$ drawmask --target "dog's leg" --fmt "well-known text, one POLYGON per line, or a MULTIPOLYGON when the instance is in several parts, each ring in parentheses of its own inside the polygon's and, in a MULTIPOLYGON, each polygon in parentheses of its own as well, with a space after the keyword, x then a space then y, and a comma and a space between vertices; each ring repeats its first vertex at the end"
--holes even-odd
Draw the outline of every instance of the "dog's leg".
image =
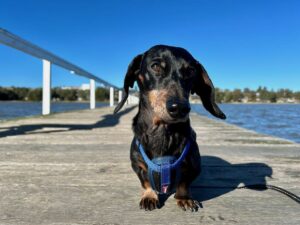
POLYGON ((154 209, 159 207, 159 201, 158 196, 152 189, 150 183, 148 179, 147 168, 145 164, 138 160, 132 160, 132 167, 135 172, 137 175, 141 183, 141 185, 143 189, 142 197, 140 201, 140 208, 145 210, 148 211, 154 210, 154 209))
POLYGON ((177 202, 177 204, 181 209, 185 211, 188 209, 192 211, 197 211, 200 206, 201 208, 201 203, 193 199, 190 193, 190 188, 189 190, 190 185, 196 177, 200 174, 201 170, 201 165, 200 156, 198 148, 199 147, 195 144, 193 147, 195 148, 190 156, 187 160, 188 160, 186 164, 182 165, 181 171, 182 173, 181 179, 178 184, 176 188, 175 198, 177 202))
POLYGON ((148 211, 154 210, 154 209, 159 207, 159 202, 158 195, 153 191, 149 182, 148 181, 144 181, 143 185, 144 186, 142 187, 146 189, 143 191, 142 197, 140 203, 140 207, 141 209, 145 209, 146 211, 150 210, 148 211))
POLYGON ((197 211, 200 206, 200 203, 197 201, 192 199, 192 198, 189 191, 189 185, 186 184, 188 183, 182 182, 178 184, 174 198, 176 199, 177 203, 177 204, 181 209, 185 211, 188 209, 192 211, 197 211))

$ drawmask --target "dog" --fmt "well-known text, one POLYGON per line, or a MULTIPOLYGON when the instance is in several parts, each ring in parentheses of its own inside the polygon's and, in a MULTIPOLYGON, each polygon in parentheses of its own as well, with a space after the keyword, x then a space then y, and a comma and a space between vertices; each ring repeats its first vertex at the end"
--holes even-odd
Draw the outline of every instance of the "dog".
POLYGON ((122 107, 126 101, 130 90, 136 81, 140 91, 138 113, 134 118, 132 128, 134 133, 134 137, 131 144, 130 155, 132 168, 138 177, 144 190, 140 203, 140 208, 149 211, 160 207, 159 195, 175 193, 175 197, 177 204, 181 209, 195 211, 199 208, 199 203, 191 197, 189 188, 194 179, 201 173, 201 164, 200 155, 196 139, 196 134, 191 127, 189 117, 190 108, 189 99, 190 94, 196 93, 201 98, 202 103, 206 110, 216 117, 222 119, 226 119, 225 115, 216 104, 215 99, 214 87, 204 67, 186 50, 182 48, 164 45, 155 45, 145 52, 136 56, 129 65, 124 81, 124 95, 121 101, 116 107, 114 113, 117 113, 122 107))

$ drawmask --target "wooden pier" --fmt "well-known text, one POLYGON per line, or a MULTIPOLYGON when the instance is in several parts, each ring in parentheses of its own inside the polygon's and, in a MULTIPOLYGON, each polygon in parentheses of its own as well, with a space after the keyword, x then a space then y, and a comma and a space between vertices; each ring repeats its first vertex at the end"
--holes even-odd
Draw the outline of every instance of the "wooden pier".
POLYGON ((280 186, 300 196, 300 145, 286 140, 259 134, 251 131, 194 114, 191 115, 192 125, 196 132, 203 163, 203 173, 195 182, 192 189, 193 196, 202 202, 203 207, 197 212, 184 212, 176 206, 175 200, 172 195, 165 201, 162 208, 147 212, 139 209, 141 190, 139 182, 130 165, 129 156, 129 148, 132 137, 131 122, 137 110, 133 107, 128 107, 116 115, 112 115, 113 108, 103 108, 63 113, 12 120, 0 123, 0 224, 25 224, 48 225, 77 224, 105 225, 112 224, 152 224, 159 225, 176 224, 180 225, 197 224, 264 224, 293 225, 300 224, 300 206, 285 195, 272 190, 261 191, 236 188, 245 184, 268 184, 280 186))

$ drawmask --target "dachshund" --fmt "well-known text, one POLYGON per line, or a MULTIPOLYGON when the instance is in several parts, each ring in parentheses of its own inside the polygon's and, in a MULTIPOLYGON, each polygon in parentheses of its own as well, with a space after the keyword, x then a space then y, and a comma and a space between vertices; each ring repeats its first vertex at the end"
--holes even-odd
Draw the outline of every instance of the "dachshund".
POLYGON ((160 194, 166 194, 175 193, 175 197, 177 204, 181 209, 195 211, 199 208, 199 203, 191 197, 189 188, 194 179, 200 174, 201 168, 201 160, 199 150, 196 141, 196 134, 191 127, 189 116, 190 109, 189 98, 190 94, 196 93, 201 99, 202 103, 206 110, 216 117, 222 119, 226 119, 225 115, 216 104, 213 84, 204 68, 188 51, 183 48, 164 45, 155 45, 145 52, 136 56, 129 65, 124 81, 124 95, 121 101, 115 108, 114 113, 117 113, 122 107, 126 101, 129 93, 129 87, 133 88, 134 83, 137 82, 139 89, 139 101, 138 114, 134 117, 132 128, 134 133, 134 137, 131 144, 130 155, 131 164, 141 183, 142 188, 144 189, 140 203, 140 208, 149 211, 160 207, 160 194), (162 182, 168 181, 166 186, 162 186, 162 182), (156 168, 161 168, 161 171, 153 169, 153 165, 156 168), (172 160, 166 163, 165 158, 172 160), (177 162, 176 169, 172 168, 177 162))

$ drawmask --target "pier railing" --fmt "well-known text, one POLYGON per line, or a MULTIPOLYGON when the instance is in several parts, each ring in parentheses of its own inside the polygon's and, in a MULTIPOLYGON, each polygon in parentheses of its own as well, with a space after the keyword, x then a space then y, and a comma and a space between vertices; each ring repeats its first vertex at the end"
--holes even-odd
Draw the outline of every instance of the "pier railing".
POLYGON ((16 49, 33 56, 42 60, 43 64, 43 86, 42 109, 42 114, 45 115, 50 114, 51 110, 51 65, 54 64, 65 69, 70 71, 72 74, 76 74, 90 79, 90 108, 94 109, 96 104, 95 91, 95 82, 100 83, 102 86, 110 89, 110 106, 114 106, 114 89, 117 89, 119 92, 118 96, 120 101, 122 97, 122 93, 121 89, 110 83, 81 68, 78 66, 69 62, 62 58, 36 45, 1 28, 0 29, 0 43, 16 49))

